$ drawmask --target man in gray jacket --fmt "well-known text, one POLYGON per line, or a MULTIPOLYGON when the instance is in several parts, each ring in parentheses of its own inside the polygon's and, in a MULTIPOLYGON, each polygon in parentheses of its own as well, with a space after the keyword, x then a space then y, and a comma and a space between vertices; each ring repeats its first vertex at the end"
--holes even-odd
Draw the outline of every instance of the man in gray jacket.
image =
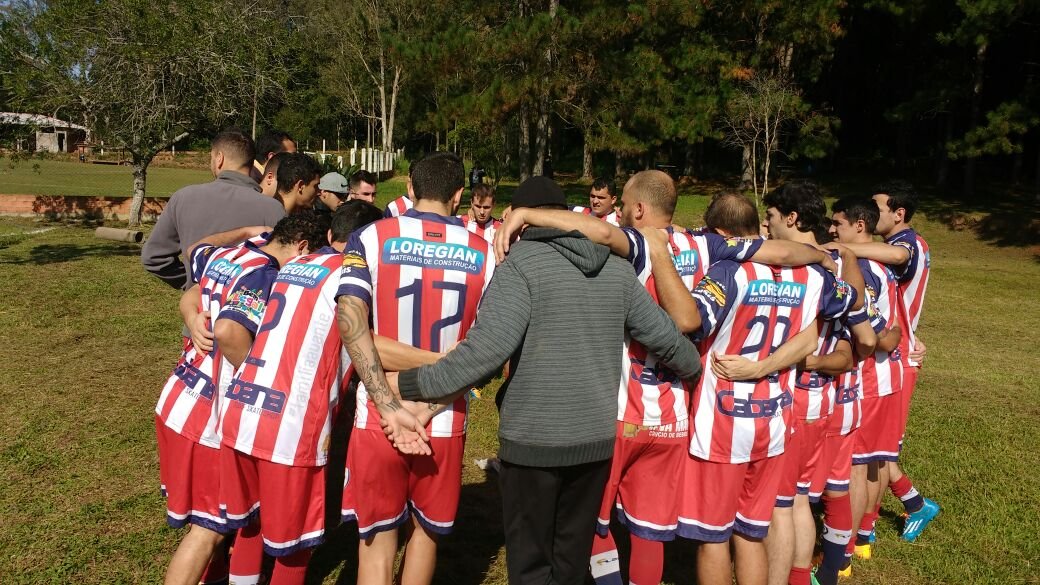
POLYGON ((166 205, 142 250, 142 262, 146 270, 175 288, 184 288, 187 282, 187 269, 180 257, 188 258, 189 247, 208 236, 246 226, 273 226, 287 213, 279 201, 262 195, 259 185, 250 176, 254 155, 253 140, 238 130, 227 130, 217 135, 211 143, 211 170, 216 180, 209 183, 187 186, 175 192, 166 205))
MULTIPOLYGON (((693 378, 701 369, 697 351, 637 280, 630 265, 577 232, 528 227, 497 271, 484 296, 476 323, 463 342, 436 364, 400 373, 400 394, 404 400, 440 402, 492 376, 506 359, 510 360, 510 376, 499 391, 501 482, 508 574, 511 583, 582 584, 588 565, 598 509, 609 471, 614 442, 622 348, 626 330, 681 378, 693 378), (586 310, 593 298, 598 312, 592 319, 586 310)), ((554 182, 542 176, 525 180, 513 198, 513 207, 567 208, 563 192, 554 182)))

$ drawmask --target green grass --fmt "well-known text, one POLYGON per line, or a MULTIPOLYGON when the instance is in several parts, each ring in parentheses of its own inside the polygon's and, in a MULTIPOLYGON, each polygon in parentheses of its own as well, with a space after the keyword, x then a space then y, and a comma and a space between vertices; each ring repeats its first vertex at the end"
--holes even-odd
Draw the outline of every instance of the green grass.
MULTIPOLYGON (((0 402, 0 581, 7 583, 157 583, 181 533, 165 527, 163 502, 159 494, 152 412, 159 390, 179 354, 177 293, 140 269, 138 245, 95 240, 90 229, 64 225, 30 235, 42 225, 26 219, 0 219, 0 402)), ((905 469, 920 491, 943 505, 943 513, 914 546, 896 540, 898 502, 886 498, 874 561, 856 564, 855 583, 1035 583, 1040 544, 1036 536, 1040 490, 1034 471, 1040 467, 1040 355, 1040 314, 1035 307, 1040 268, 1030 248, 983 243, 972 231, 952 231, 936 220, 944 206, 932 202, 928 216, 914 221, 933 247, 932 278, 920 333, 930 349, 911 414, 905 469)), ((498 380, 473 405, 465 462, 463 495, 456 532, 443 541, 436 583, 505 583, 497 480, 474 467, 472 459, 493 456, 497 449, 494 395, 498 380)), ((309 579, 312 583, 348 583, 356 572, 356 527, 350 524, 330 530, 328 543, 317 550, 309 579)), ((679 541, 668 546, 667 582, 693 583, 693 546, 679 541)), ((683 196, 676 219, 698 225, 706 197, 683 196)), ((380 188, 383 203, 405 186, 398 179, 380 188)), ((570 190, 575 203, 585 188, 570 190)))

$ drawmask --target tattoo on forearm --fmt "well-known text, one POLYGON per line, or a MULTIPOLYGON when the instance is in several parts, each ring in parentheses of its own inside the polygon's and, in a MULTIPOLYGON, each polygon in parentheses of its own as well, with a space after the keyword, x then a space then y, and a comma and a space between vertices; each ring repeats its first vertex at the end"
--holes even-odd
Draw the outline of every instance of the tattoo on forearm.
POLYGON ((386 379, 368 324, 367 307, 360 300, 349 297, 341 297, 337 306, 337 318, 340 334, 356 372, 364 383, 369 396, 379 409, 398 410, 403 406, 392 392, 386 379))

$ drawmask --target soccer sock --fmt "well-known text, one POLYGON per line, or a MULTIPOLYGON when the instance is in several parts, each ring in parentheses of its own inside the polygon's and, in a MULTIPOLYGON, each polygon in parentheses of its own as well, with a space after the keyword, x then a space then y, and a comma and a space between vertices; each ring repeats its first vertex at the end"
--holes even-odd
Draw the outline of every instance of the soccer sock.
POLYGON ((259 524, 255 523, 239 530, 231 557, 229 582, 235 585, 255 585, 259 582, 263 557, 263 541, 259 524))
POLYGON ((305 580, 307 566, 311 555, 312 549, 305 549, 284 557, 277 558, 275 564, 271 580, 269 585, 302 585, 305 580))
POLYGON ((793 567, 790 571, 788 585, 811 585, 811 570, 808 568, 793 567))
POLYGON ((864 545, 869 544, 869 538, 874 529, 874 525, 879 512, 875 510, 871 510, 864 514, 862 521, 858 530, 855 545, 864 545))
POLYGON ((852 533, 852 513, 849 495, 846 493, 841 496, 832 498, 824 495, 822 499, 824 506, 824 526, 822 539, 823 559, 816 573, 816 579, 822 585, 836 585, 838 578, 838 573, 844 566, 846 562, 846 549, 851 539, 852 533))
POLYGON ((911 514, 918 511, 922 508, 924 503, 923 498, 914 487, 908 476, 904 474, 899 480, 890 483, 889 487, 891 492, 895 497, 899 498, 907 514, 911 514))
POLYGON ((651 541, 631 535, 631 549, 629 575, 629 585, 659 585, 663 574, 664 554, 664 542, 651 541))
POLYGON ((218 546, 213 555, 202 576, 201 581, 203 585, 222 582, 228 579, 228 567, 227 546, 226 542, 218 546))
POLYGON ((597 585, 623 585, 620 570, 619 556, 616 544, 609 530, 606 536, 596 535, 593 542, 592 555, 590 561, 590 571, 597 585))

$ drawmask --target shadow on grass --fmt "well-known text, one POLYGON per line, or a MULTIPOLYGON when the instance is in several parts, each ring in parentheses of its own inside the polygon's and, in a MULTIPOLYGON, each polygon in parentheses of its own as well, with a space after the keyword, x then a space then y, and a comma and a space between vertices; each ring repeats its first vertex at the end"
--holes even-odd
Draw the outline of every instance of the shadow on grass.
POLYGON ((1000 247, 1023 247, 1040 245, 1040 207, 1034 194, 1022 192, 1006 192, 994 195, 989 194, 973 200, 953 199, 943 199, 936 197, 922 198, 920 209, 928 218, 942 223, 953 231, 971 231, 982 241, 1000 247))
MULTIPOLYGON (((463 583, 482 583, 504 543, 501 519, 501 500, 496 475, 488 474, 481 483, 469 483, 462 486, 459 508, 453 533, 441 539, 438 547, 437 566, 433 582, 446 584, 463 583)), ((306 582, 310 584, 321 584, 328 575, 340 570, 336 583, 341 585, 354 584, 357 579, 358 542, 357 523, 340 523, 340 512, 347 445, 354 417, 355 403, 350 392, 348 398, 334 425, 326 480, 326 541, 315 549, 308 570, 306 582)))
MULTIPOLYGON (((29 251, 28 256, 2 260, 0 264, 37 264, 37 265, 77 261, 97 257, 122 257, 139 256, 141 252, 141 246, 132 244, 96 245, 56 244, 42 244, 34 247, 29 251)), ((0 249, 5 248, 4 242, 0 241, 0 249)))

